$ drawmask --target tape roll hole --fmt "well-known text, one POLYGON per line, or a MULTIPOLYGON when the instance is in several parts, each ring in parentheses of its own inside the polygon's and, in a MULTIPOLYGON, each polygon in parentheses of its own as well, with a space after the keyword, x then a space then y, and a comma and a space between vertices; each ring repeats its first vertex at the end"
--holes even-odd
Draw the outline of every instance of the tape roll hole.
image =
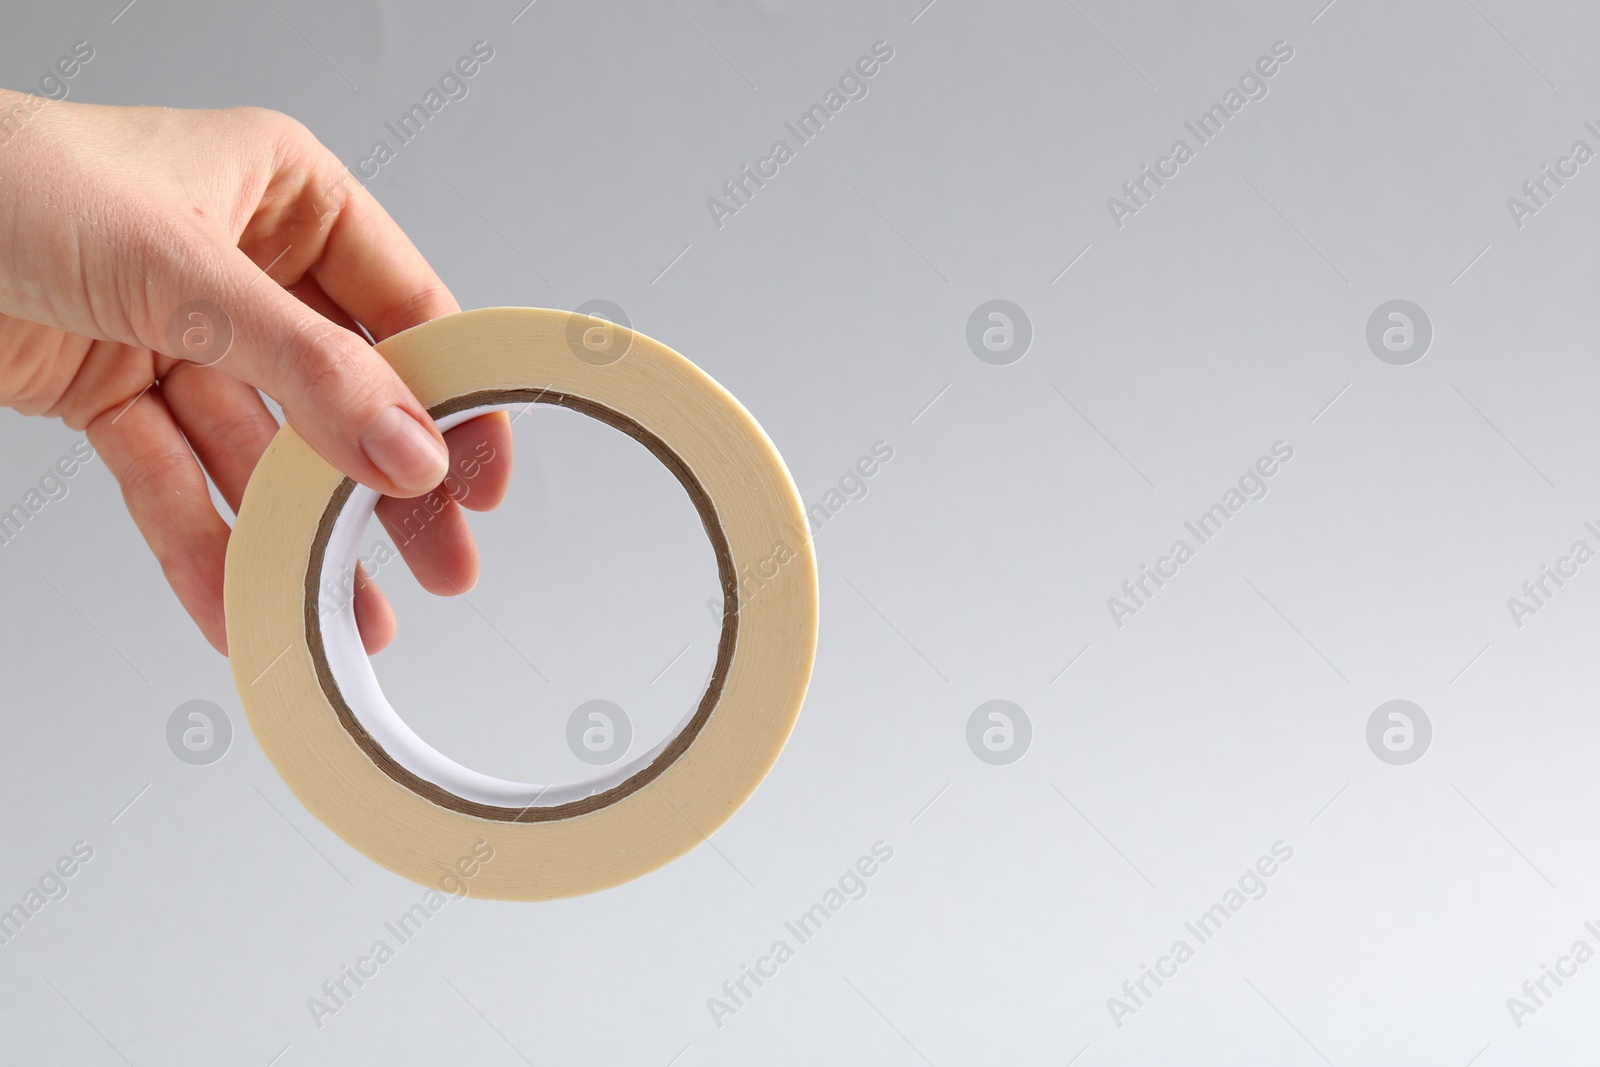
MULTIPOLYGON (((462 597, 444 597, 455 621, 442 641, 425 644, 426 628, 405 623, 431 597, 406 572, 395 543, 423 529, 430 516, 414 511, 392 538, 372 517, 378 494, 357 484, 334 520, 322 564, 317 616, 328 668, 350 711, 375 744, 409 773, 468 802, 503 808, 556 808, 614 788, 652 764, 693 719, 715 665, 723 623, 718 561, 696 508, 679 479, 638 441, 586 414, 545 403, 472 406, 438 418, 442 430, 496 409, 510 412, 517 441, 512 484, 502 507, 490 513, 466 512, 480 547, 480 584, 462 597), (401 627, 393 645, 378 656, 388 693, 360 643, 349 587, 359 557, 395 606, 401 627), (619 662, 623 649, 654 650, 651 658, 619 662)), ((455 491, 471 491, 470 467, 453 473, 455 491)))

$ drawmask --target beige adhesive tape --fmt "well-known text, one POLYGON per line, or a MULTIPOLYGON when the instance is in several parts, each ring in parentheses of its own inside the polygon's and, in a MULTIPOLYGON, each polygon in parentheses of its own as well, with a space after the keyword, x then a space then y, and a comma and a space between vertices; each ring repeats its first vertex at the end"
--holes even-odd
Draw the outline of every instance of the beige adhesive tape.
POLYGON ((474 896, 520 900, 566 897, 609 887, 650 872, 703 842, 751 794, 776 760, 798 715, 814 659, 818 616, 815 560, 800 499, 775 446, 736 399, 688 360, 648 337, 601 320, 548 309, 498 308, 461 313, 419 326, 376 345, 443 428, 489 410, 521 410, 535 403, 557 404, 601 420, 638 440, 679 479, 702 519, 717 561, 725 608, 716 660, 706 691, 669 738, 645 753, 629 754, 602 779, 558 786, 503 781, 459 766, 420 740, 390 707, 361 648, 350 598, 322 598, 325 581, 348 574, 377 494, 342 476, 285 425, 252 475, 229 543, 225 603, 231 668, 256 739, 292 791, 329 828, 377 863, 427 886, 461 887, 474 896))

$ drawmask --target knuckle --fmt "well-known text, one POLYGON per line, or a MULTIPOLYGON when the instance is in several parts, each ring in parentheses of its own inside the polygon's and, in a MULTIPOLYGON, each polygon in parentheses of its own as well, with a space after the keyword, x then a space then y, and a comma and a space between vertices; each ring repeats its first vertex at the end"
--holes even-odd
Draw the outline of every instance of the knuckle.
MULTIPOLYGON (((211 437, 228 453, 239 455, 258 455, 264 444, 278 429, 277 420, 259 404, 219 404, 206 406, 215 409, 204 412, 204 432, 211 437)), ((170 399, 176 396, 202 397, 204 392, 185 392, 189 387, 203 384, 198 376, 223 374, 214 367, 178 363, 161 381, 164 395, 170 399)))
POLYGON ((453 298, 447 287, 440 281, 425 281, 420 283, 404 298, 382 309, 378 323, 372 324, 386 335, 398 332, 437 316, 449 307, 453 298))
POLYGON ((351 335, 335 324, 324 320, 300 325, 291 332, 284 342, 280 363, 283 372, 296 388, 322 405, 347 410, 364 406, 373 391, 364 361, 351 335))
POLYGON ((215 427, 215 433, 230 452, 247 454, 259 448, 259 441, 270 438, 277 429, 276 421, 268 414, 258 410, 222 419, 215 427))
POLYGON ((244 126, 279 140, 314 140, 309 130, 302 122, 283 112, 269 108, 257 106, 246 106, 230 109, 242 122, 244 126))
POLYGON ((312 389, 337 388, 351 376, 350 360, 337 336, 338 327, 331 323, 324 321, 300 324, 284 339, 281 362, 284 371, 303 388, 312 389))
POLYGON ((192 486, 196 473, 192 459, 186 452, 162 451, 142 455, 132 460, 124 470, 120 479, 124 493, 130 498, 152 493, 180 492, 192 486))

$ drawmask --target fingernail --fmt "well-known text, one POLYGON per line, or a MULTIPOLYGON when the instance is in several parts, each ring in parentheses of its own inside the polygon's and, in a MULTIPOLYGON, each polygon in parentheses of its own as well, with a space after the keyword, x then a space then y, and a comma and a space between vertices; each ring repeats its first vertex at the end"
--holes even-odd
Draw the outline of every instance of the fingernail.
POLYGON ((369 424, 359 444, 367 458, 398 486, 419 495, 436 487, 448 472, 448 452, 444 444, 438 440, 404 409, 394 405, 381 413, 369 424))

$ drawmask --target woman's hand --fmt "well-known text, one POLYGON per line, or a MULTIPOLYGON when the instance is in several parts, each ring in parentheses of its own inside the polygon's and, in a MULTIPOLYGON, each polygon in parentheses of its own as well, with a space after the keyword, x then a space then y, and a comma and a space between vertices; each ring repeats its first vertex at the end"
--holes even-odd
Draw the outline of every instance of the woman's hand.
MULTIPOLYGON (((121 485, 126 505, 180 600, 213 646, 226 653, 222 589, 228 525, 212 506, 205 473, 236 512, 251 472, 278 427, 259 393, 277 400, 288 422, 334 467, 386 496, 377 510, 422 586, 442 595, 470 589, 477 577, 476 550, 459 504, 445 492, 472 470, 471 492, 454 494, 475 510, 491 508, 502 500, 510 474, 510 426, 503 413, 474 419, 442 437, 425 410, 359 330, 378 340, 459 308, 449 291, 381 206, 301 124, 259 108, 195 111, 73 105, 0 90, 0 404, 82 429, 121 485), (419 532, 396 525, 433 491, 431 518, 419 532)), ((394 634, 394 615, 374 585, 358 579, 355 614, 369 652, 385 647, 394 634)))

